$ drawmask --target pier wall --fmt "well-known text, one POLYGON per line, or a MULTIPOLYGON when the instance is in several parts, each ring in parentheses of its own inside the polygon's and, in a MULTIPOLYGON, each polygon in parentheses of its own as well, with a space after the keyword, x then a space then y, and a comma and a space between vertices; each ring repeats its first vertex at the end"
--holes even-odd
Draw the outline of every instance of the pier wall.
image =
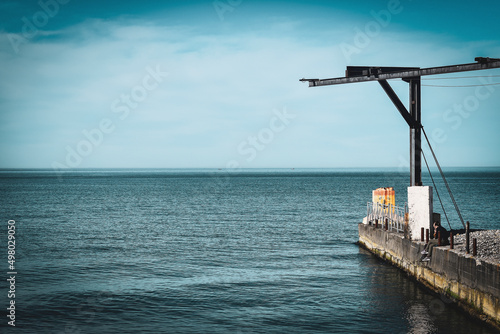
POLYGON ((374 254, 404 270, 411 276, 429 288, 448 297, 456 302, 461 307, 470 313, 500 330, 500 265, 478 260, 470 255, 465 255, 449 249, 449 246, 436 247, 433 249, 431 261, 427 262, 420 261, 425 243, 423 242, 404 239, 401 233, 391 232, 365 224, 358 224, 359 243, 374 254))

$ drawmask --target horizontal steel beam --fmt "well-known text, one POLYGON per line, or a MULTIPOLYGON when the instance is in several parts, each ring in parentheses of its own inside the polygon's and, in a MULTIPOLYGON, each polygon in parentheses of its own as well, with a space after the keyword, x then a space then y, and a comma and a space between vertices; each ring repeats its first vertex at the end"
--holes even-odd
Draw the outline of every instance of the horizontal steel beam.
POLYGON ((346 78, 347 77, 368 76, 373 75, 377 77, 381 74, 384 74, 398 72, 414 70, 419 70, 419 67, 383 67, 361 66, 347 66, 345 74, 346 78))
POLYGON ((343 84, 361 82, 382 80, 395 79, 401 79, 424 76, 470 71, 483 70, 496 68, 500 68, 500 59, 482 58, 476 58, 477 63, 473 63, 447 66, 427 68, 406 70, 395 72, 384 73, 384 67, 362 67, 368 69, 378 69, 380 70, 369 71, 364 73, 372 73, 367 75, 324 79, 302 79, 299 81, 309 82, 309 87, 343 84))

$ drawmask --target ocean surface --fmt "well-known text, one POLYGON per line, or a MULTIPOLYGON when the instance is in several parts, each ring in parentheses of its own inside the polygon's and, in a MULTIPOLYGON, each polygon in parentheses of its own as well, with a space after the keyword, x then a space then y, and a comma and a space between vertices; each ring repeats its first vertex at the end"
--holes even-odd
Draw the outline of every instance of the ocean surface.
MULTIPOLYGON (((357 245, 357 224, 362 222, 373 188, 395 186, 397 205, 404 206, 409 178, 408 172, 394 169, 279 169, 227 171, 214 169, 184 170, 92 170, 66 171, 59 175, 49 170, 0 170, 1 266, 0 304, 1 308, 0 332, 5 333, 477 333, 494 333, 478 321, 469 318, 447 300, 422 288, 397 269, 379 260, 357 245), (12 298, 8 298, 7 228, 9 220, 15 220, 15 325, 15 329, 8 325, 7 308, 12 298)), ((448 181, 465 220, 469 220, 472 228, 499 229, 500 168, 445 169, 448 181)), ((439 174, 434 174, 435 179, 453 228, 462 228, 439 174)), ((434 211, 443 213, 436 197, 434 211)), ((424 184, 433 185, 425 172, 424 184)), ((443 226, 448 227, 443 216, 443 226)))

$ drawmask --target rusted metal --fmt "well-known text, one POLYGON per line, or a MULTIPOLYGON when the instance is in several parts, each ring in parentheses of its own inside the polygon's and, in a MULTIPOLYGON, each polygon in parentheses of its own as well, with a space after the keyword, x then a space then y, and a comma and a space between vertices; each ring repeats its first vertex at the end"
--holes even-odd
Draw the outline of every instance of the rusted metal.
POLYGON ((357 77, 368 76, 372 75, 376 77, 380 76, 382 74, 394 73, 413 70, 419 70, 419 67, 378 67, 356 66, 346 66, 345 77, 357 77))
POLYGON ((424 227, 421 227, 421 241, 424 241, 424 227))
POLYGON ((393 79, 406 79, 415 77, 453 73, 469 71, 483 70, 496 68, 500 68, 500 59, 477 57, 475 59, 477 63, 471 63, 454 65, 428 68, 419 68, 417 67, 395 72, 388 71, 386 70, 394 67, 380 67, 376 66, 356 67, 357 69, 356 74, 361 74, 366 73, 366 75, 356 75, 335 78, 321 79, 299 79, 303 82, 309 82, 309 87, 332 85, 352 83, 393 79))
POLYGON ((421 121, 421 82, 420 77, 414 77, 409 79, 409 85, 410 91, 409 96, 410 102, 409 111, 414 124, 410 126, 410 186, 422 186, 421 169, 421 134, 422 130, 421 121))
POLYGON ((389 97, 400 113, 410 127, 415 126, 419 126, 419 124, 415 124, 414 120, 406 108, 392 88, 386 80, 378 80, 379 83, 389 97))
POLYGON ((422 129, 421 120, 421 76, 433 75, 500 68, 500 59, 493 58, 475 57, 476 63, 463 64, 430 68, 408 67, 353 66, 348 66, 346 70, 346 76, 344 77, 325 79, 299 79, 303 82, 309 82, 309 87, 343 84, 370 81, 378 81, 387 94, 410 127, 410 186, 418 186, 422 185, 421 172, 421 136, 422 129), (409 93, 410 99, 409 112, 405 107, 387 82, 388 79, 401 79, 409 83, 409 93))
POLYGON ((378 228, 378 219, 375 219, 375 228, 378 228))
POLYGON ((418 186, 422 185, 421 170, 421 134, 422 130, 421 119, 421 82, 420 77, 414 77, 404 80, 408 81, 410 93, 409 94, 409 112, 386 80, 377 80, 396 107, 409 126, 410 128, 410 186, 418 186))
POLYGON ((474 238, 472 239, 473 243, 473 252, 472 254, 474 257, 477 256, 477 242, 476 238, 474 238))
POLYGON ((481 64, 490 62, 495 61, 500 61, 500 59, 498 58, 481 57, 476 57, 475 60, 477 62, 481 63, 481 64))
POLYGON ((454 249, 454 245, 453 234, 450 230, 450 249, 454 249))
POLYGON ((384 228, 387 232, 388 228, 388 219, 386 218, 385 221, 384 228))
POLYGON ((429 229, 426 229, 426 243, 430 242, 429 241, 429 229))
POLYGON ((438 246, 441 246, 441 231, 438 231, 437 235, 438 241, 438 246))

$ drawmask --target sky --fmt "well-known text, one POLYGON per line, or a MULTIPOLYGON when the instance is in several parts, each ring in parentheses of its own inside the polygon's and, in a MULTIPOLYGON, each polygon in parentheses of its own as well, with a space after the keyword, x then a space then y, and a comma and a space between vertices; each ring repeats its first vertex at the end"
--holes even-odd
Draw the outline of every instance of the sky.
MULTIPOLYGON (((500 58, 500 2, 390 0, 386 1, 260 1, 240 0, 200 1, 130 1, 60 0, 20 1, 3 0, 0 7, 0 168, 47 168, 57 170, 73 168, 276 168, 397 167, 409 166, 409 128, 380 86, 375 82, 310 88, 298 79, 343 77, 346 66, 395 66, 428 67, 472 63, 475 57, 500 58)), ((500 112, 500 69, 422 77, 422 123, 442 166, 500 166, 500 112)), ((391 85, 404 103, 408 105, 408 84, 400 80, 390 80, 391 85)))

